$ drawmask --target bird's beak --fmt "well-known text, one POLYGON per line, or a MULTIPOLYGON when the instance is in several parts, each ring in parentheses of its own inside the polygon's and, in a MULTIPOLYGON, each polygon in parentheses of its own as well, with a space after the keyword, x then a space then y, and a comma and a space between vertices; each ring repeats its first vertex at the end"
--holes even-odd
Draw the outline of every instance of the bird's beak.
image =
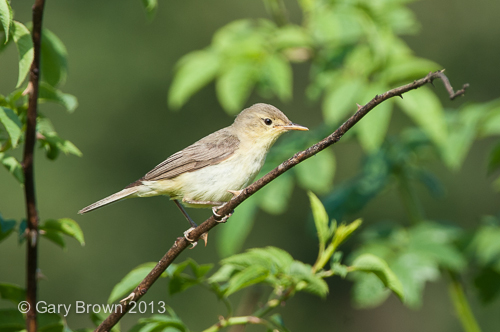
POLYGON ((280 129, 287 130, 294 130, 302 131, 306 131, 310 130, 306 127, 298 124, 292 123, 291 123, 287 125, 282 125, 281 124, 280 129))

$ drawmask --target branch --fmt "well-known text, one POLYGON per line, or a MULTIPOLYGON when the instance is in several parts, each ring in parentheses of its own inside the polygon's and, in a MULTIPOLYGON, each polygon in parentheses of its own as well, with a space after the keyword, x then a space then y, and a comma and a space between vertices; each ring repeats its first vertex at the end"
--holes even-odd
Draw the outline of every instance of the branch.
MULTIPOLYGON (((449 94, 451 99, 464 94, 466 86, 455 93, 447 78, 442 71, 432 72, 422 79, 416 80, 412 83, 393 89, 375 97, 364 106, 358 106, 358 111, 352 116, 334 132, 326 138, 303 151, 297 153, 291 158, 287 160, 255 182, 251 185, 242 190, 241 194, 233 198, 217 211, 219 218, 213 215, 191 232, 188 236, 192 239, 198 240, 201 235, 218 225, 220 220, 227 215, 244 201, 267 184, 299 163, 311 157, 330 146, 338 142, 346 132, 350 129, 370 111, 385 100, 397 96, 402 97, 402 94, 418 88, 427 84, 438 78, 442 80, 449 94)), ((190 244, 184 237, 179 237, 171 248, 155 267, 137 287, 129 297, 135 302, 144 295, 152 285, 180 253, 187 248, 190 244)), ((109 316, 96 328, 95 332, 102 332, 109 331, 126 313, 131 307, 130 303, 125 303, 123 312, 117 312, 113 313, 109 316)))
POLYGON ((38 248, 38 221, 39 219, 36 204, 33 163, 34 159, 34 148, 36 140, 36 132, 37 110, 38 90, 40 70, 40 57, 43 13, 45 0, 35 0, 33 7, 33 29, 32 36, 34 47, 34 59, 30 69, 29 94, 29 100, 27 114, 27 124, 22 166, 23 166, 25 199, 27 212, 27 228, 26 232, 27 240, 27 260, 26 281, 27 285, 26 298, 29 305, 29 310, 26 317, 26 328, 28 332, 37 332, 37 317, 36 313, 37 291, 38 248))

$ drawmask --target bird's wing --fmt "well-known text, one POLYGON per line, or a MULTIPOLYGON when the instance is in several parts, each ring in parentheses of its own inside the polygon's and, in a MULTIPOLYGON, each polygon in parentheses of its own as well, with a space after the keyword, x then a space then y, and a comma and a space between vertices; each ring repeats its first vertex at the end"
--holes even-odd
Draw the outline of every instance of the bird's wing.
POLYGON ((174 154, 158 165, 137 182, 148 181, 154 181, 172 178, 186 172, 191 172, 210 165, 218 163, 230 157, 237 149, 239 145, 239 141, 237 137, 232 134, 226 127, 198 141, 184 149, 174 154))

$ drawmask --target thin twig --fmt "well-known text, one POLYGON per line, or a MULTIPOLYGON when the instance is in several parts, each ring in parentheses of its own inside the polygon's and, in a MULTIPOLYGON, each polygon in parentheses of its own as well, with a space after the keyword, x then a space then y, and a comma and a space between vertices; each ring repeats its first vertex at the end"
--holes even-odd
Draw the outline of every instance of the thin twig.
POLYGON ((445 86, 446 89, 449 94, 449 96, 450 100, 454 100, 456 97, 461 96, 465 94, 465 90, 469 87, 469 83, 464 84, 461 89, 455 92, 449 81, 447 77, 444 73, 444 68, 443 70, 436 72, 436 74, 441 80, 445 86))
MULTIPOLYGON (((459 95, 464 94, 465 87, 455 93, 448 80, 442 71, 430 72, 427 76, 412 83, 393 89, 375 97, 364 106, 358 106, 357 112, 352 116, 334 132, 326 138, 303 151, 297 153, 248 187, 242 190, 241 194, 233 198, 221 208, 217 212, 220 217, 212 216, 189 233, 189 238, 197 240, 203 233, 207 232, 219 224, 217 221, 229 214, 239 205, 245 200, 270 182, 296 165, 339 141, 343 135, 375 107, 384 101, 396 96, 400 97, 407 92, 416 89, 429 83, 438 78, 442 80, 452 99, 459 95)), ((144 295, 151 286, 180 253, 191 244, 183 237, 179 237, 171 248, 155 267, 137 287, 134 291, 134 301, 136 301, 144 295)), ((95 332, 100 332, 109 331, 126 313, 131 307, 130 303, 126 303, 123 312, 113 313, 96 328, 95 332)))
POLYGON ((38 248, 38 221, 39 219, 36 205, 36 201, 34 179, 34 148, 36 140, 37 105, 40 70, 40 57, 43 13, 45 0, 35 0, 33 7, 33 29, 32 36, 34 48, 34 59, 30 69, 30 83, 29 100, 27 114, 27 124, 22 166, 24 175, 24 186, 27 214, 27 257, 26 284, 27 282, 26 300, 29 305, 29 310, 26 317, 26 328, 28 332, 37 332, 37 317, 36 313, 37 291, 38 248))

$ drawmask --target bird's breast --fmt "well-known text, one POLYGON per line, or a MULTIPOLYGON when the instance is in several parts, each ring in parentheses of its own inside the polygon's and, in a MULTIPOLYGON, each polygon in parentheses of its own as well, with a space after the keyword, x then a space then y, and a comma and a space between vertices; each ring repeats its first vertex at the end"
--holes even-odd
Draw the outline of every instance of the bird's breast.
POLYGON ((184 198, 188 200, 203 201, 227 201, 233 196, 226 190, 238 190, 242 189, 251 183, 259 172, 265 160, 267 150, 251 149, 242 150, 238 149, 231 157, 215 165, 211 165, 192 172, 182 174, 174 179, 179 189, 175 198, 184 198))

